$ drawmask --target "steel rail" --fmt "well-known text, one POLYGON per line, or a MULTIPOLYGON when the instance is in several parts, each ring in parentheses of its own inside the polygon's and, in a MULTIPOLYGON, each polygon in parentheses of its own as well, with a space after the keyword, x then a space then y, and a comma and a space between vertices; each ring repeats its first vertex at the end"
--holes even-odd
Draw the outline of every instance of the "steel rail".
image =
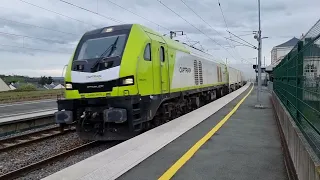
POLYGON ((89 148, 95 147, 95 146, 99 145, 99 142, 97 141, 92 141, 74 148, 63 152, 59 154, 54 155, 50 157, 31 164, 12 171, 2 175, 0 175, 0 180, 4 179, 8 180, 9 179, 14 179, 22 176, 23 175, 32 171, 40 168, 45 165, 59 160, 69 156, 76 153, 80 151, 80 152, 89 148))

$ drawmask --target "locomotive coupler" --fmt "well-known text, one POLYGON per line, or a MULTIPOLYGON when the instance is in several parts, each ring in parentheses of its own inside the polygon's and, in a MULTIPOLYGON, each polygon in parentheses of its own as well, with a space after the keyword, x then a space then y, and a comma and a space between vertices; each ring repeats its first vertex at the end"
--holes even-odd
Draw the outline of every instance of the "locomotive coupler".
POLYGON ((73 118, 73 113, 72 111, 68 111, 62 110, 64 111, 58 111, 54 113, 55 121, 58 124, 72 124, 73 118))

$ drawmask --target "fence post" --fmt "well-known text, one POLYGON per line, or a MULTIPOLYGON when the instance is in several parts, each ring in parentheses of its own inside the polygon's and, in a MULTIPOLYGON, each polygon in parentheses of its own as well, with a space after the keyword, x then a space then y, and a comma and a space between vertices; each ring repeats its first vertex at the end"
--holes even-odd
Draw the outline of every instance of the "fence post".
POLYGON ((303 41, 299 41, 298 44, 298 55, 296 67, 296 96, 297 94, 296 101, 296 118, 299 122, 301 119, 300 113, 301 111, 301 105, 300 107, 301 102, 303 99, 303 70, 304 66, 303 53, 302 48, 303 50, 303 41))

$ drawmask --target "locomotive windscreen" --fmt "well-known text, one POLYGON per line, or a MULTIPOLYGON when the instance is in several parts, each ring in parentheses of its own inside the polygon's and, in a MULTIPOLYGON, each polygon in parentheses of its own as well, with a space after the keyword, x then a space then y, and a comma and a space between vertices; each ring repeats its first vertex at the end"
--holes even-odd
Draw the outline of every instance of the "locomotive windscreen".
POLYGON ((121 61, 131 28, 132 27, 118 27, 116 28, 107 28, 95 30, 87 33, 82 37, 76 49, 75 54, 73 58, 72 71, 90 72, 95 72, 100 71, 121 65, 121 61))
POLYGON ((82 43, 82 44, 79 48, 79 53, 75 56, 74 60, 88 60, 95 59, 101 57, 112 57, 119 56, 121 57, 123 52, 126 39, 126 34, 121 34, 123 35, 118 35, 88 39, 82 43))

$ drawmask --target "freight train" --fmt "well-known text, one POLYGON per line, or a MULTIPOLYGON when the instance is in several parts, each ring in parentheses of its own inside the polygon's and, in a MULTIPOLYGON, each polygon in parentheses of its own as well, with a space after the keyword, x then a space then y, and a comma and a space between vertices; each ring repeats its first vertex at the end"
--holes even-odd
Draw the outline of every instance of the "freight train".
POLYGON ((84 140, 124 140, 137 135, 149 129, 160 125, 204 105, 237 89, 245 84, 243 72, 222 63, 216 62, 212 56, 202 51, 162 35, 144 26, 137 24, 125 24, 97 29, 85 33, 80 40, 68 65, 65 76, 65 98, 57 100, 58 110, 55 114, 55 121, 62 127, 75 122, 78 136, 84 140))

